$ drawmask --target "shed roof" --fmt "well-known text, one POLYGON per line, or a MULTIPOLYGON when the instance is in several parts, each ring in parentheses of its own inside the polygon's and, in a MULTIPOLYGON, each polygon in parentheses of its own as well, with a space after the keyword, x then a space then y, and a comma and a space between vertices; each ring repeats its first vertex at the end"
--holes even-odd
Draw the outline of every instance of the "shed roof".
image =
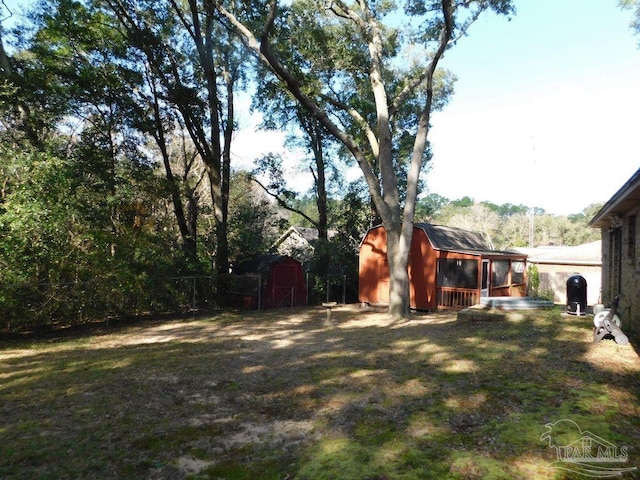
POLYGON ((638 169, 631 177, 611 198, 601 209, 589 223, 590 226, 595 227, 619 226, 619 222, 622 217, 640 204, 640 169, 638 169))
MULTIPOLYGON (((424 231, 434 250, 463 253, 488 257, 503 257, 527 258, 525 253, 514 251, 503 251, 491 249, 480 233, 470 231, 459 228, 425 223, 415 223, 414 227, 424 231)), ((372 228, 379 228, 383 225, 381 225, 372 228)))
MULTIPOLYGON (((311 245, 315 247, 319 239, 318 230, 315 228, 295 226, 290 226, 274 243, 272 248, 275 248, 285 241, 289 236, 296 235, 303 239, 311 245)), ((338 233, 334 230, 328 230, 327 235, 330 240, 333 237, 338 233)))
POLYGON ((486 242, 481 234, 457 228, 425 223, 415 223, 414 227, 422 229, 426 234, 434 249, 446 251, 475 251, 480 252, 490 250, 486 242))
POLYGON ((263 255, 258 255, 242 263, 233 269, 234 274, 242 275, 252 273, 262 273, 268 271, 272 264, 280 262, 284 260, 292 260, 291 257, 275 254, 261 254, 263 255))
POLYGON ((442 251, 447 251, 479 255, 485 257, 506 257, 527 258, 525 253, 514 251, 507 251, 495 250, 491 248, 480 233, 466 230, 460 228, 437 225, 425 223, 415 223, 414 227, 422 229, 426 234, 434 249, 442 251))

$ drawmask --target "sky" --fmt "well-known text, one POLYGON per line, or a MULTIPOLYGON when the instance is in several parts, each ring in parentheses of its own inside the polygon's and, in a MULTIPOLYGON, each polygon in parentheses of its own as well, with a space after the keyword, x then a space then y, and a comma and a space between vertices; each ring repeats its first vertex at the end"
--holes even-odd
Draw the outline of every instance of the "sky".
MULTIPOLYGON (((468 35, 449 51, 439 65, 458 76, 454 95, 444 111, 433 113, 429 138, 434 153, 429 172, 425 177, 428 193, 435 193, 453 200, 468 196, 478 201, 488 201, 498 204, 509 203, 541 208, 550 213, 561 215, 579 213, 590 204, 606 202, 633 174, 640 166, 640 36, 635 36, 629 26, 633 14, 618 8, 618 0, 515 0, 517 13, 511 20, 492 14, 481 16, 468 35)), ((240 129, 235 137, 232 152, 236 168, 251 168, 253 160, 268 151, 285 151, 283 133, 256 132, 259 116, 248 112, 249 99, 241 98, 238 107, 240 129)), ((295 184, 303 188, 310 187, 308 176, 296 178, 295 184)), ((27 3, 19 0, 6 0, 12 6, 27 3)), ((355 167, 347 175, 352 178, 360 173, 355 167)), ((298 156, 289 152, 289 159, 298 156)), ((297 175, 292 166, 291 175, 297 175)))
MULTIPOLYGON (((425 177, 428 193, 435 193, 453 200, 468 196, 475 200, 542 208, 549 213, 560 215, 580 214, 588 205, 607 202, 640 166, 640 36, 635 36, 629 26, 633 14, 619 8, 616 0, 521 0, 515 2, 517 13, 510 21, 504 17, 488 13, 473 25, 468 35, 449 51, 439 65, 458 76, 454 95, 444 111, 433 113, 429 138, 434 153, 429 172, 425 177)), ((239 163, 249 163, 257 151, 269 144, 274 150, 284 151, 278 144, 284 136, 255 131, 246 117, 245 128, 238 135, 234 152, 239 163)), ((310 185, 302 179, 295 183, 303 188, 310 185)), ((357 168, 349 173, 350 177, 359 174, 357 168)))
POLYGON ((461 42, 447 53, 441 64, 458 76, 454 97, 444 111, 433 114, 430 138, 434 155, 431 172, 426 176, 429 191, 453 199, 469 196, 478 201, 487 200, 497 204, 510 203, 544 208, 547 212, 562 215, 581 212, 588 205, 607 201, 640 167, 640 40, 630 29, 631 12, 618 9, 616 0, 523 0, 516 2, 517 14, 511 21, 494 15, 482 17, 461 42))

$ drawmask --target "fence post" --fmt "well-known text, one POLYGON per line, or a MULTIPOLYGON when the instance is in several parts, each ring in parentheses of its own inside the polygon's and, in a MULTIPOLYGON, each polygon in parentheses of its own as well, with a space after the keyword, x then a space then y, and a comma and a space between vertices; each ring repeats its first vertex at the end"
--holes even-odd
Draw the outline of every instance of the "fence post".
POLYGON ((261 294, 261 274, 258 274, 258 299, 257 297, 258 303, 257 307, 259 312, 261 309, 261 303, 262 299, 261 294))
POLYGON ((193 280, 193 284, 192 303, 192 310, 194 313, 195 316, 196 302, 196 278, 194 275, 193 280))
POLYGON ((343 305, 346 305, 346 286, 347 276, 345 273, 343 276, 343 290, 342 301, 343 305))

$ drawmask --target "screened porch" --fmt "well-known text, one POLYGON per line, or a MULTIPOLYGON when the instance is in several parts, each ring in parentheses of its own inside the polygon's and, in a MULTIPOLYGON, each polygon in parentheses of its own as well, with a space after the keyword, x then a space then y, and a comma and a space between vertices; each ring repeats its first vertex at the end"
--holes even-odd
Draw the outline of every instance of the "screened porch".
POLYGON ((452 258, 452 254, 450 253, 445 257, 437 259, 437 269, 436 296, 438 309, 460 309, 479 304, 481 297, 491 297, 504 296, 521 297, 526 295, 525 259, 514 256, 514 258, 506 254, 486 256, 478 256, 471 258, 467 255, 452 258))

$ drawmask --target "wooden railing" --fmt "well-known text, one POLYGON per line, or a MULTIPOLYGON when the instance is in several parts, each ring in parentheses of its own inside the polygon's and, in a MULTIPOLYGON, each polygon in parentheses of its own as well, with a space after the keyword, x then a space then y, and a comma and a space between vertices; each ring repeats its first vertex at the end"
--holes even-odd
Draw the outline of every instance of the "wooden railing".
POLYGON ((511 288, 510 284, 505 286, 496 287, 492 287, 490 292, 490 296, 493 297, 511 296, 511 288))
POLYGON ((515 284, 493 288, 491 290, 491 296, 508 296, 519 297, 526 296, 526 284, 515 284))
POLYGON ((479 299, 478 290, 474 289, 468 289, 445 287, 437 287, 437 309, 460 309, 472 306, 479 303, 479 299))

